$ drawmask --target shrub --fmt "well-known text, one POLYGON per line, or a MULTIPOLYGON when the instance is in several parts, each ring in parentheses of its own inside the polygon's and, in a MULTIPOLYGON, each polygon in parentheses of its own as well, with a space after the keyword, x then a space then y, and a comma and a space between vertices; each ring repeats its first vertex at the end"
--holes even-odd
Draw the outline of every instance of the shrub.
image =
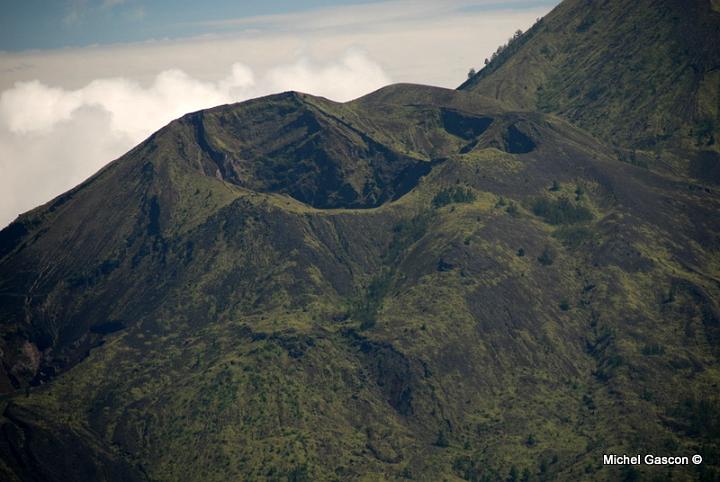
POLYGON ((462 203, 470 203, 476 200, 476 196, 471 189, 457 186, 443 189, 436 194, 431 202, 434 208, 439 208, 449 204, 462 203))
POLYGON ((443 272, 450 271, 456 266, 446 261, 442 258, 440 258, 437 265, 436 270, 439 272, 443 272))
POLYGON ((714 141, 713 134, 715 130, 715 121, 710 117, 705 117, 699 121, 695 132, 696 140, 697 145, 712 145, 713 141, 714 141))
POLYGON ((547 223, 555 225, 566 224, 571 224, 593 220, 593 216, 590 210, 583 206, 579 206, 573 205, 567 197, 563 196, 556 200, 552 200, 544 198, 537 199, 533 204, 532 210, 534 214, 543 218, 547 223))
POLYGON ((463 457, 456 458, 453 463, 453 471, 461 478, 465 480, 479 482, 494 482, 502 479, 496 468, 490 466, 474 457, 461 456, 463 457))
POLYGON ((523 471, 521 479, 520 478, 521 482, 530 482, 531 478, 531 473, 529 469, 527 468, 526 467, 523 471))
POLYGON ((576 248, 587 242, 591 241, 595 234, 592 230, 584 226, 563 226, 553 233, 553 236, 561 241, 566 246, 572 248, 576 248))
POLYGON ((372 280, 368 287, 364 297, 358 300, 351 309, 349 316, 361 322, 360 327, 361 330, 367 330, 372 328, 376 325, 378 312, 382 306, 383 300, 391 284, 391 272, 385 271, 372 280))
POLYGON ((449 446, 449 442, 447 438, 447 436, 444 430, 440 430, 439 429, 435 445, 436 444, 439 448, 440 447, 444 448, 449 446))
POLYGON ((539 263, 545 266, 548 266, 553 264, 554 260, 554 255, 550 249, 546 247, 543 252, 537 259, 539 263))
POLYGON ((642 349, 642 354, 646 356, 658 356, 664 354, 665 351, 663 346, 658 344, 647 344, 642 349))
POLYGON ((410 219, 403 220, 394 226, 393 231, 394 235, 385 258, 386 261, 394 261, 400 256, 414 243, 424 236, 432 220, 432 211, 427 210, 410 219))
POLYGON ((288 482, 309 482, 311 479, 308 473, 308 469, 305 465, 301 465, 294 468, 287 474, 287 478, 288 482))
POLYGON ((581 199, 585 192, 582 186, 578 185, 576 188, 575 193, 576 197, 576 201, 578 201, 581 199))

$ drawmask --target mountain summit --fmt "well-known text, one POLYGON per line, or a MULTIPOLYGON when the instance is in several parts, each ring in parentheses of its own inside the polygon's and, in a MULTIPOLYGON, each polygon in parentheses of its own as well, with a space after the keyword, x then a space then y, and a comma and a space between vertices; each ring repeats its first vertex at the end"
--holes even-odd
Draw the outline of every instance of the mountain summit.
MULTIPOLYGON (((294 91, 187 114, 162 129, 74 189, 20 217, 0 234, 0 478, 10 481, 439 480, 716 480, 720 475, 720 375, 720 195, 713 183, 626 161, 623 149, 602 140, 602 129, 579 128, 560 116, 531 110, 536 94, 525 96, 481 95, 495 74, 503 73, 553 19, 573 17, 574 33, 588 12, 603 13, 590 3, 565 2, 460 91, 406 84, 393 85, 344 104, 294 91), (703 465, 603 467, 603 454, 703 455, 703 465)), ((557 44, 556 56, 572 56, 568 44, 557 44)), ((604 3, 608 12, 625 5, 619 1, 604 3)))

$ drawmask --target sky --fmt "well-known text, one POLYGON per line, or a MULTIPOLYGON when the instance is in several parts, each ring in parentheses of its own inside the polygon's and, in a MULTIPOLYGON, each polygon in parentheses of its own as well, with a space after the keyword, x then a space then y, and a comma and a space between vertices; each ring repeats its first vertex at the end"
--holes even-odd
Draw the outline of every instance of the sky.
POLYGON ((76 185, 175 118, 192 111, 287 90, 297 90, 339 101, 348 101, 394 82, 411 82, 454 88, 464 81, 469 69, 482 67, 483 60, 518 29, 525 30, 559 3, 555 0, 319 0, 207 1, 173 0, 0 0, 3 14, 0 18, 0 227, 7 225, 19 214, 44 203, 76 185))

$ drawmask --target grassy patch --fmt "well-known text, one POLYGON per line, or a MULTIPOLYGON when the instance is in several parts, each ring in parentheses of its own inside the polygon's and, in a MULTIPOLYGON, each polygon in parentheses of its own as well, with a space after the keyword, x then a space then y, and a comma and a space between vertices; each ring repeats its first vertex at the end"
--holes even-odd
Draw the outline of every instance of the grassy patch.
POLYGON ((377 321, 377 314, 382 306, 383 300, 389 289, 392 279, 392 272, 386 268, 382 273, 373 279, 368 286, 364 296, 353 305, 349 314, 351 318, 360 321, 362 330, 366 330, 374 327, 377 321))
POLYGON ((450 204, 469 203, 475 201, 476 197, 473 191, 469 188, 454 186, 453 187, 445 188, 438 192, 434 197, 432 201, 433 207, 437 209, 450 204))
POLYGON ((433 216, 430 211, 425 211, 409 219, 403 219, 393 227, 393 237, 385 257, 385 262, 393 262, 410 246, 421 238, 426 232, 433 216))
POLYGON ((430 224, 433 214, 429 211, 425 211, 409 219, 403 219, 393 227, 393 238, 383 259, 384 265, 380 274, 373 278, 362 296, 352 304, 348 316, 361 322, 360 328, 364 330, 374 327, 377 321, 377 315, 382 307, 383 301, 391 286, 396 268, 397 262, 410 246, 424 236, 430 224))
POLYGON ((542 218, 546 222, 554 225, 571 224, 589 221, 593 219, 592 212, 587 208, 583 206, 573 204, 567 197, 563 196, 556 200, 541 198, 537 199, 533 202, 532 209, 533 213, 542 218))
POLYGON ((556 230, 553 234, 554 237, 562 242, 566 247, 575 248, 591 241, 596 235, 595 231, 586 226, 574 226, 563 226, 556 230))

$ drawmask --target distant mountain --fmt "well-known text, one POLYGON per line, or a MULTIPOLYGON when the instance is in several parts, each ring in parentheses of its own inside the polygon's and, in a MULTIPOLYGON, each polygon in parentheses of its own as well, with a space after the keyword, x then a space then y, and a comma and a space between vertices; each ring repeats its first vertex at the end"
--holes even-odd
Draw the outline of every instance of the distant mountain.
MULTIPOLYGON (((559 116, 530 110, 522 99, 490 98, 475 93, 400 83, 345 104, 291 92, 193 113, 174 121, 74 189, 20 217, 0 234, 0 479, 9 481, 438 480, 717 480, 720 476, 720 215, 720 194, 711 183, 639 164, 650 155, 638 147, 634 164, 626 149, 599 139, 603 131, 577 127, 559 116), (703 455, 703 465, 603 467, 603 454, 703 455)), ((529 32, 510 47, 518 56, 540 33, 529 32)), ((662 152, 711 152, 711 146, 682 151, 685 136, 662 152)), ((534 29, 539 29, 578 4, 567 2, 534 29)), ((486 67, 500 74, 513 56, 486 67)), ((488 70, 475 79, 480 87, 495 75, 488 70)))
MULTIPOLYGON (((647 150, 660 146, 706 151, 712 151, 696 160, 695 170, 703 170, 698 164, 720 163, 717 153, 720 149, 720 6, 716 0, 566 0, 523 35, 513 41, 487 66, 461 86, 461 90, 473 91, 502 100, 512 108, 535 110, 558 114, 610 143, 630 148, 647 150)), ((720 168, 716 165, 712 174, 715 181, 720 181, 720 168)))

